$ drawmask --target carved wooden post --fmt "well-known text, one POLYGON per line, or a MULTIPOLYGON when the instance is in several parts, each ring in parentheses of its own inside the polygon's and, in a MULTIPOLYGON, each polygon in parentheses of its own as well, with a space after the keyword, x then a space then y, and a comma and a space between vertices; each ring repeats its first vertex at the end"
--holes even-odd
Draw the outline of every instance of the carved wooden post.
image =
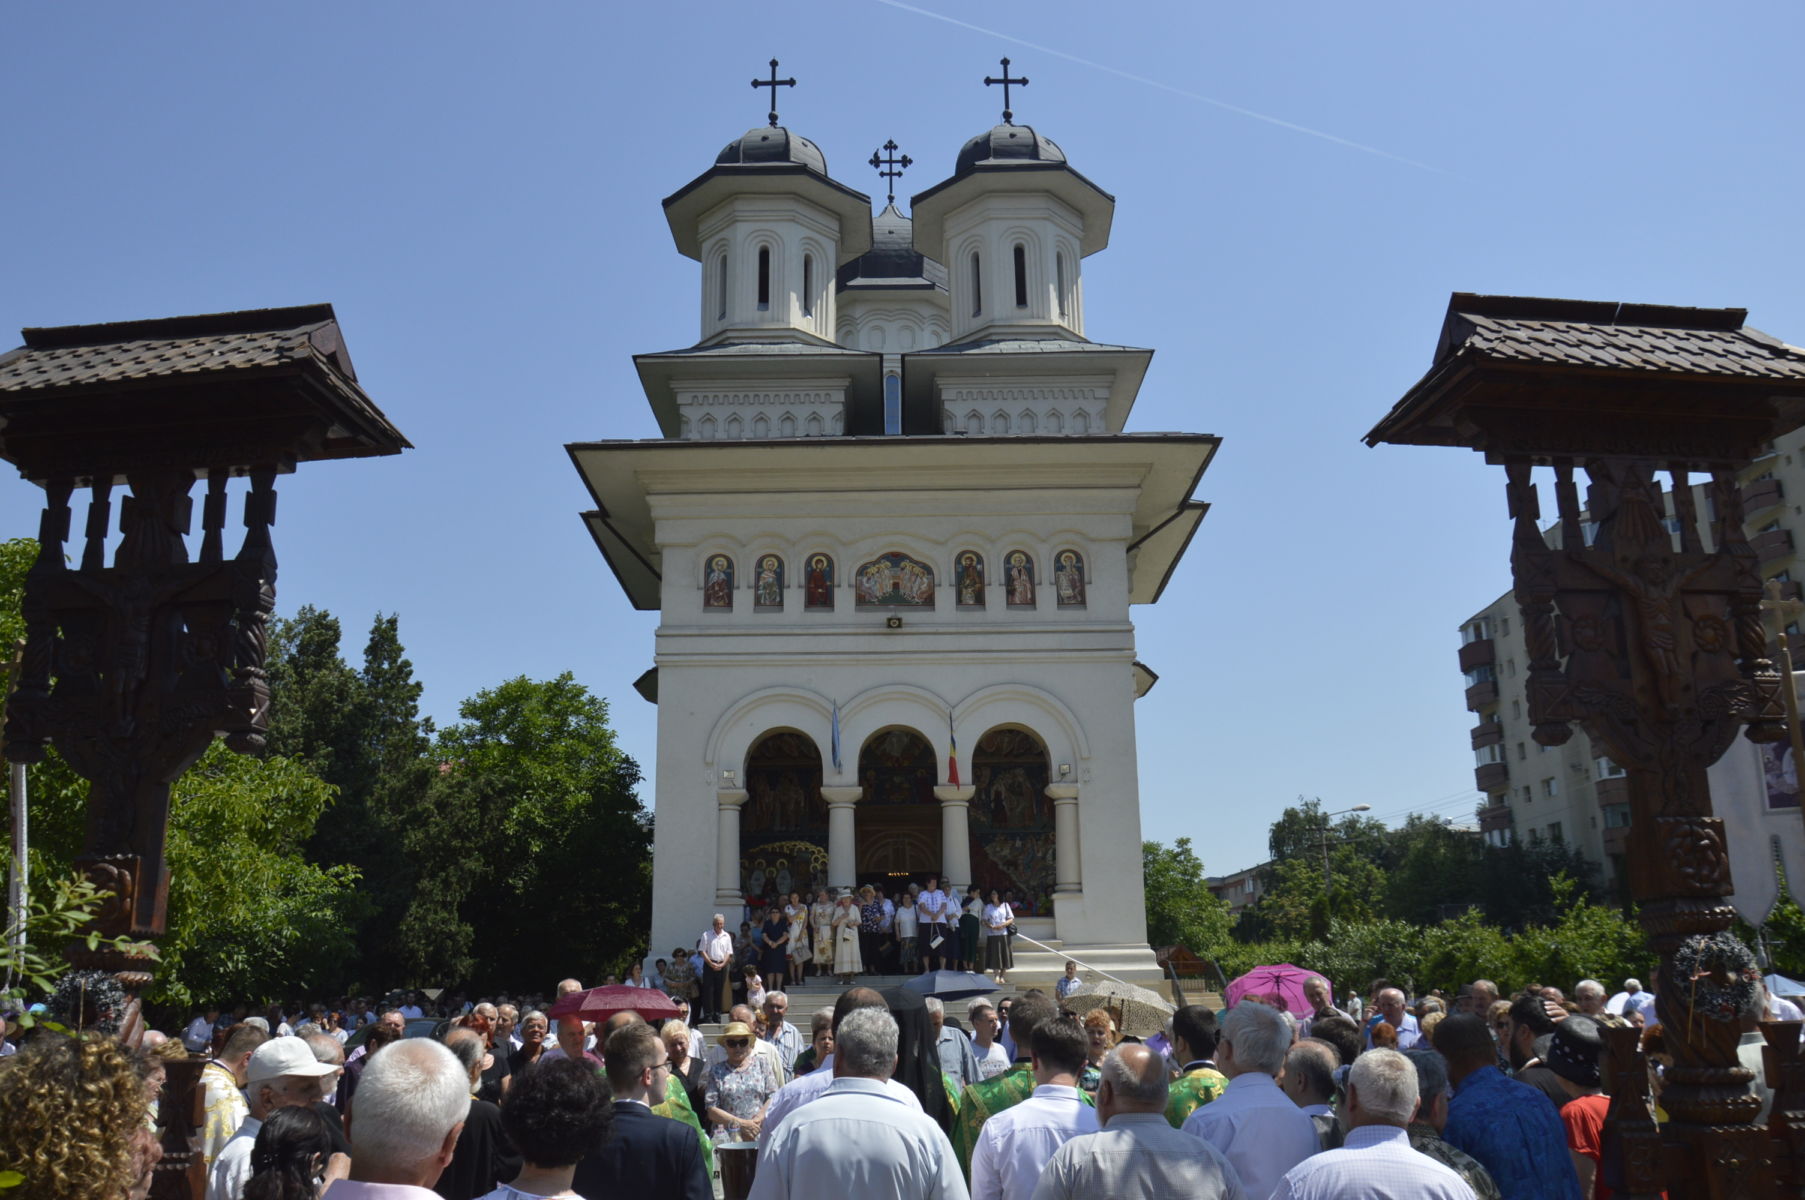
POLYGON ((1758 562, 1744 534, 1736 473, 1766 440, 1805 421, 1805 356, 1742 324, 1742 310, 1701 310, 1456 294, 1450 306, 1433 368, 1367 437, 1368 443, 1467 445, 1504 466, 1513 531, 1510 563, 1530 658, 1527 695, 1537 743, 1561 745, 1579 725, 1626 770, 1631 812, 1629 884, 1651 944, 1661 957, 1656 1009, 1673 1059, 1660 1100, 1671 1121, 1654 1127, 1632 1032, 1607 1031, 1617 1088, 1607 1120, 1605 1179, 1626 1198, 1666 1192, 1673 1199, 1775 1196, 1778 1143, 1753 1122, 1761 1105, 1737 1056, 1738 1020, 1759 976, 1752 954, 1732 937, 1731 882, 1722 821, 1714 816, 1705 772, 1740 732, 1759 742, 1785 737, 1779 675, 1767 657, 1758 562), (1559 527, 1545 532, 1533 472, 1551 468, 1559 527), (1708 474, 1709 551, 1691 483, 1695 470, 1708 474), (1583 467, 1590 484, 1583 512, 1573 473, 1583 467))
MULTIPOLYGON (((273 607, 276 564, 269 532, 275 518, 274 478, 302 460, 396 454, 408 443, 358 387, 330 305, 25 331, 25 346, 0 357, 0 455, 46 489, 38 558, 28 573, 22 605, 27 634, 19 685, 7 709, 5 752, 12 761, 39 762, 50 744, 91 786, 81 870, 111 896, 98 919, 101 934, 149 941, 164 933, 168 880, 163 853, 172 783, 221 735, 240 753, 261 748, 269 698, 264 668, 265 624, 273 607), (251 479, 243 501, 244 540, 235 559, 224 558, 231 477, 251 479), (65 561, 76 489, 90 491, 79 566, 65 561), (190 560, 191 494, 198 479, 206 478, 199 559, 190 560), (107 563, 116 480, 128 484, 118 508, 119 545, 107 563)), ((113 971, 130 997, 120 1037, 135 1046, 141 1037, 140 995, 152 979, 150 959, 78 943, 67 951, 72 964, 113 971)), ((178 1113, 184 1099, 173 1086, 167 1094, 178 1113)))

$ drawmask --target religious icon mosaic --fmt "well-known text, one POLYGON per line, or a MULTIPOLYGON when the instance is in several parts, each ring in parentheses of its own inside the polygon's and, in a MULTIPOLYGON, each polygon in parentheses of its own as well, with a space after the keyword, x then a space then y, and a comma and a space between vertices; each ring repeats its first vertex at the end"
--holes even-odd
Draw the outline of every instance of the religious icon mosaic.
POLYGON ((860 566, 855 573, 854 582, 856 607, 932 607, 934 603, 934 574, 931 567, 905 554, 893 552, 882 555, 860 566))
POLYGON ((1005 584, 1008 608, 1032 608, 1036 606, 1035 567, 1033 559, 1024 551, 1017 550, 1009 553, 1005 558, 1006 573, 1005 584))
POLYGON ((774 554, 764 554, 756 560, 753 587, 754 609, 772 610, 781 609, 783 603, 784 567, 782 559, 774 554))
POLYGON ((787 897, 788 892, 826 885, 827 809, 821 793, 822 760, 811 738, 796 732, 779 732, 765 736, 748 756, 745 775, 748 796, 741 809, 741 878, 747 897, 787 897))
POLYGON ((984 563, 981 555, 974 551, 963 551, 955 559, 955 585, 957 606, 964 608, 983 608, 986 601, 984 563))
POLYGON ((1014 891, 1018 904, 1025 901, 1033 915, 1049 914, 1056 867, 1053 805, 1045 794, 1050 772, 1046 751, 1034 735, 1019 729, 1001 728, 990 731, 979 740, 972 757, 972 782, 975 794, 970 806, 973 878, 983 890, 1014 891))
POLYGON ((1056 556, 1054 578, 1058 607, 1085 607, 1085 583, 1083 558, 1074 551, 1064 550, 1056 556))
POLYGON ((859 780, 863 790, 860 805, 884 806, 919 802, 938 805, 932 791, 939 780, 939 765, 933 747, 917 733, 904 729, 890 729, 873 736, 861 750, 859 758, 859 780))
POLYGON ((730 610, 732 606, 732 596, 734 585, 734 565, 732 559, 723 554, 710 555, 705 564, 703 591, 703 605, 705 609, 730 610))
POLYGON ((817 553, 809 556, 805 565, 804 594, 804 608, 810 610, 831 610, 834 606, 834 560, 826 554, 817 553))

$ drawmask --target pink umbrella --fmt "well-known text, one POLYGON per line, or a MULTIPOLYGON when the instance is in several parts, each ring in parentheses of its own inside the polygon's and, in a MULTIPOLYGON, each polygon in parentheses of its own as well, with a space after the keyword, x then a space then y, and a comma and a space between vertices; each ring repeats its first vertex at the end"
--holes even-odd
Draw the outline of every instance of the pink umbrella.
POLYGON ((634 1011, 647 1020, 677 1017, 680 1011, 676 1003, 661 991, 617 985, 608 985, 568 994, 556 1002, 545 1014, 553 1020, 566 1015, 580 1016, 586 1020, 600 1020, 622 1011, 634 1011))
POLYGON ((1303 984, 1311 978, 1321 979, 1328 986, 1326 978, 1317 973, 1287 963, 1257 967, 1229 983, 1224 996, 1226 1006, 1232 1007, 1243 999, 1251 998, 1282 1008, 1296 1015, 1308 1016, 1316 1010, 1304 996, 1303 984))

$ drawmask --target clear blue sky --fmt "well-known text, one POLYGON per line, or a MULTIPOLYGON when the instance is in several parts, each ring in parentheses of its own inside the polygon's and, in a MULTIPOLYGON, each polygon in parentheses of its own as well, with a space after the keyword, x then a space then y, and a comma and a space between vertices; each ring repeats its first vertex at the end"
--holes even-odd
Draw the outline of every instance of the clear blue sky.
MULTIPOLYGON (((1145 834, 1193 837, 1213 873, 1263 858, 1267 824, 1300 793, 1398 818, 1411 809, 1464 816, 1476 801, 1456 657, 1458 623, 1508 588, 1502 473, 1459 450, 1364 449, 1357 439, 1426 368, 1449 292, 1463 290, 1749 308, 1752 325, 1802 343, 1800 4, 1259 5, 857 0, 759 4, 17 3, 6 6, 0 340, 24 327, 331 301, 365 388, 419 448, 399 459, 316 465, 281 481, 279 607, 319 604, 343 618, 354 660, 374 612, 396 611, 434 717, 451 719, 461 698, 519 672, 542 678, 567 669, 610 701, 626 750, 650 765, 656 714, 628 686, 650 663, 655 615, 630 611, 576 516, 588 499, 561 447, 570 440, 656 435, 629 357, 696 340, 696 267, 673 250, 658 201, 703 170, 723 144, 764 119, 765 100, 747 84, 774 55, 802 84, 779 100, 785 124, 820 144, 835 178, 882 198, 865 158, 890 136, 915 160, 904 195, 944 179, 963 140, 996 122, 1002 98, 978 83, 1004 53, 1033 80, 1014 107, 1119 202, 1111 247, 1085 263, 1088 333, 1158 350, 1129 428, 1210 432, 1226 440, 1197 494, 1214 506, 1159 606, 1136 610, 1140 654, 1163 678, 1138 708, 1145 834)), ((38 491, 15 479, 0 484, 0 535, 35 534, 38 491)))

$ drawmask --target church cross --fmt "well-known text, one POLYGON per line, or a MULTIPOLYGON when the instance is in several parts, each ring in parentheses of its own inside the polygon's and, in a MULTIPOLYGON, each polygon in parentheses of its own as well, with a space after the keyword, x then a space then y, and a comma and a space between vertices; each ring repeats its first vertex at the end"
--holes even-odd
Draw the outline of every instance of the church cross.
POLYGON ((768 80, 753 79, 750 85, 755 88, 769 88, 771 92, 771 110, 768 115, 770 126, 774 128, 778 126, 778 114, 776 110, 776 89, 781 86, 796 87, 796 81, 794 77, 779 79, 777 75, 778 60, 774 57, 770 62, 771 75, 768 80))
MULTIPOLYGON (((913 160, 905 154, 899 158, 894 155, 898 147, 892 138, 886 142, 881 149, 885 157, 880 157, 879 152, 875 151, 868 163, 884 178, 888 180, 900 179, 904 170, 911 165, 913 160)), ((895 199, 894 184, 888 184, 888 203, 893 204, 895 199)))
POLYGON ((1005 124, 1013 124, 1013 114, 1011 110, 1010 89, 1011 85, 1026 86, 1031 82, 1026 78, 1013 78, 1009 76, 1010 59, 1006 57, 1001 59, 1003 74, 1001 78, 987 76, 983 81, 987 86, 1001 84, 1004 88, 1005 105, 1002 116, 1005 124))

